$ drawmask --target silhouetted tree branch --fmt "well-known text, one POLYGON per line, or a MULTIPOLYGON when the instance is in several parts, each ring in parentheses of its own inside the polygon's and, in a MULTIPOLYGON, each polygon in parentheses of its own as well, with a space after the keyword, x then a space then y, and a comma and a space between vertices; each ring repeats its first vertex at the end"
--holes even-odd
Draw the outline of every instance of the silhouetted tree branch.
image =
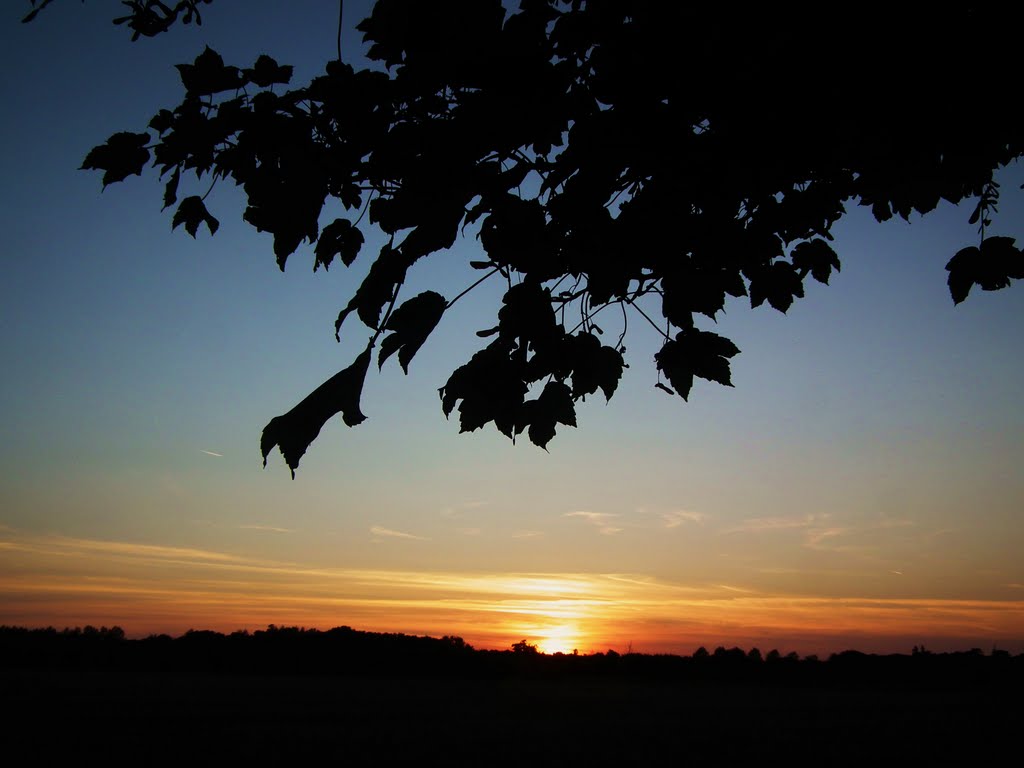
MULTIPOLYGON (((243 187, 249 201, 242 218, 271 235, 279 267, 305 242, 315 244, 314 268, 355 261, 365 238, 347 215, 320 225, 328 199, 365 214, 390 237, 336 322, 338 333, 352 312, 372 331, 371 342, 357 360, 292 411, 271 421, 263 435, 264 458, 277 445, 292 471, 326 419, 340 411, 349 425, 363 421, 358 402, 371 350, 381 338, 380 365, 395 351, 405 370, 453 301, 432 290, 393 305, 412 266, 451 245, 466 228, 477 234, 485 257, 471 264, 509 283, 494 326, 477 334, 492 339, 439 389, 445 415, 458 410, 461 432, 493 424, 512 440, 522 433, 544 448, 560 425, 576 426, 576 403, 599 390, 610 399, 623 372, 626 321, 633 311, 664 337, 655 359, 659 388, 687 399, 695 377, 731 386, 730 359, 739 351, 731 341, 699 327, 737 297, 784 312, 803 294, 806 277, 825 284, 840 267, 830 231, 851 204, 867 206, 879 222, 977 197, 978 243, 959 250, 946 265, 951 296, 959 304, 975 285, 993 291, 1024 275, 1024 258, 1012 237, 990 235, 999 191, 992 174, 1024 153, 1024 127, 1015 101, 1020 11, 1013 5, 953 5, 924 15, 895 5, 859 5, 838 25, 796 7, 743 9, 652 0, 524 0, 509 14, 498 0, 380 0, 359 27, 378 72, 331 60, 309 85, 279 92, 293 72, 264 54, 249 68, 228 65, 210 48, 179 69, 185 93, 181 105, 158 112, 144 133, 120 132, 88 154, 83 167, 102 171, 104 185, 138 174, 151 162, 165 181, 164 204, 194 238, 204 223, 212 235, 219 225, 201 197, 176 198, 182 174, 228 178, 243 187), (623 332, 614 346, 604 344, 594 316, 616 304, 623 311, 623 332)), ((133 2, 125 22, 135 37, 163 32, 177 20, 199 22, 198 3, 133 2)))

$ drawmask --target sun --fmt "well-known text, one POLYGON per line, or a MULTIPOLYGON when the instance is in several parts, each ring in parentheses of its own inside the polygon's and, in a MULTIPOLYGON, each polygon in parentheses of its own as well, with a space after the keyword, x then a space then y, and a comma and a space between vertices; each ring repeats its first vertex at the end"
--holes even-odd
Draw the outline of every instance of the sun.
POLYGON ((546 628, 536 641, 536 645, 539 651, 546 654, 553 654, 558 653, 569 654, 578 649, 580 639, 578 629, 574 626, 569 625, 546 628))

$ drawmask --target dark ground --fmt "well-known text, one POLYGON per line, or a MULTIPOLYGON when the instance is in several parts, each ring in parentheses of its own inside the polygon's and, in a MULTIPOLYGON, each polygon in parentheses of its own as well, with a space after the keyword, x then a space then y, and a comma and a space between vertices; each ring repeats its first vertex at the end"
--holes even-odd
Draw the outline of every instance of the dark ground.
POLYGON ((359 765, 407 763, 459 765, 723 765, 780 760, 783 764, 848 765, 1014 764, 1019 757, 1024 709, 1019 691, 852 690, 615 678, 534 679, 446 679, 436 678, 190 675, 79 669, 3 670, 0 674, 0 701, 5 711, 3 753, 46 764, 68 759, 137 764, 173 763, 192 765, 321 761, 359 765))
POLYGON ((269 626, 267 630, 226 634, 204 631, 130 641, 120 628, 36 629, 0 627, 0 764, 15 766, 58 763, 164 765, 302 764, 519 766, 774 765, 856 766, 962 764, 978 766, 1019 764, 1024 724, 1024 658, 1001 651, 934 654, 918 648, 908 655, 877 656, 848 651, 823 660, 734 648, 697 651, 692 657, 608 653, 548 657, 523 641, 508 651, 475 650, 456 637, 432 638, 356 631, 345 626, 324 631, 269 626))

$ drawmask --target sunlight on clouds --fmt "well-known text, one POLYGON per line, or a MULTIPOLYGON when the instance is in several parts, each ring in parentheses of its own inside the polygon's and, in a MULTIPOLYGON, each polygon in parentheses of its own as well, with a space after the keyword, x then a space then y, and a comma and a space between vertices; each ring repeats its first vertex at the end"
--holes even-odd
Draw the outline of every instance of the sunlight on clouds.
POLYGON ((961 648, 994 643, 1007 648, 1024 637, 1024 600, 967 600, 842 598, 767 594, 736 584, 676 584, 641 574, 560 573, 483 573, 324 568, 181 547, 26 534, 7 530, 0 533, 0 548, 6 553, 0 567, 0 623, 42 625, 118 624, 134 635, 158 632, 178 634, 191 627, 227 631, 258 628, 271 623, 325 628, 345 624, 361 629, 440 635, 457 633, 476 646, 506 648, 523 638, 546 652, 589 652, 632 645, 642 652, 690 652, 699 645, 780 646, 801 652, 829 652, 849 647, 905 650, 913 643, 961 648))
POLYGON ((411 540, 416 540, 425 541, 430 539, 409 533, 395 530, 380 526, 371 526, 370 533, 377 537, 395 538, 411 540))
POLYGON ((540 538, 544 536, 544 532, 535 530, 517 530, 511 534, 511 537, 517 539, 527 539, 540 538))
POLYGON ((608 535, 612 535, 621 532, 624 528, 611 524, 612 520, 620 516, 616 514, 610 513, 603 513, 588 511, 575 511, 573 512, 565 513, 564 517, 579 518, 590 524, 595 526, 601 534, 608 535))
POLYGON ((664 527, 669 529, 678 527, 686 523, 702 523, 706 517, 704 514, 696 512, 679 510, 663 513, 661 516, 664 522, 664 527))

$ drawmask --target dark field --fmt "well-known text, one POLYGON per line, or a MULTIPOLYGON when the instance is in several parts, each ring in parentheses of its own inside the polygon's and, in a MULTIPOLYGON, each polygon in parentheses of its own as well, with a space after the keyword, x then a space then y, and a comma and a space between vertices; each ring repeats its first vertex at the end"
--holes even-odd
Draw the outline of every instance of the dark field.
POLYGON ((970 654, 881 656, 845 653, 825 661, 750 658, 737 649, 700 658, 603 655, 566 657, 527 653, 476 651, 458 642, 337 630, 332 633, 257 634, 240 638, 208 635, 148 641, 14 634, 3 637, 0 688, 6 765, 49 764, 66 760, 124 764, 231 765, 243 763, 389 765, 733 765, 753 763, 835 765, 1017 765, 1024 728, 1023 656, 970 654))
POLYGON ((643 680, 475 680, 203 676, 111 675, 96 671, 6 671, 0 681, 8 734, 5 748, 46 761, 59 757, 86 757, 138 764, 161 762, 187 764, 313 760, 375 764, 412 760, 459 765, 531 765, 719 763, 776 758, 824 765, 927 764, 958 758, 975 765, 996 765, 1001 745, 1019 756, 1023 709, 1020 696, 993 696, 983 691, 859 691, 671 683, 643 680))

